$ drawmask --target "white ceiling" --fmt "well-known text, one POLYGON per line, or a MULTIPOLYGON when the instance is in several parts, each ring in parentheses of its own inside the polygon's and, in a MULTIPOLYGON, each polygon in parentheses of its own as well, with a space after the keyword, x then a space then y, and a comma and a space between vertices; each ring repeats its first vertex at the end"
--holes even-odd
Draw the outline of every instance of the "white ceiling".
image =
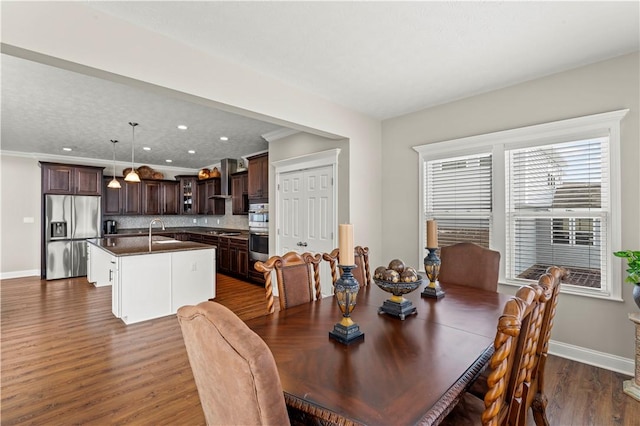
MULTIPOLYGON (((243 65, 344 106, 381 120, 640 50, 640 3, 636 1, 618 2, 201 2, 181 1, 105 2, 87 1, 88 6, 168 36, 206 52, 243 65)), ((133 119, 141 123, 136 130, 136 143, 153 145, 151 153, 136 152, 137 163, 164 164, 165 158, 173 158, 173 166, 199 168, 226 157, 234 158, 267 148, 260 135, 279 127, 117 84, 2 55, 2 150, 58 153, 62 142, 73 147, 75 156, 111 159, 109 139, 116 138, 127 143, 118 146, 118 158, 125 161, 130 152, 131 132, 127 122, 133 119), (188 132, 179 133, 174 126, 182 122, 190 125, 188 132), (231 142, 221 146, 217 138, 222 134, 230 136, 231 142), (186 154, 192 147, 198 155, 186 154)))

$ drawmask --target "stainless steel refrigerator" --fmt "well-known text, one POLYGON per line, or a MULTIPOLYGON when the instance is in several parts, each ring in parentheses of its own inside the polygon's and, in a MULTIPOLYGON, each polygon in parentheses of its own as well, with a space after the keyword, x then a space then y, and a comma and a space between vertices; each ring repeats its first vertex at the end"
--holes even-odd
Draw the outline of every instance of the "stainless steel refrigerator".
POLYGON ((87 275, 87 255, 86 238, 100 238, 101 224, 100 196, 45 195, 45 254, 46 276, 47 280, 87 275))

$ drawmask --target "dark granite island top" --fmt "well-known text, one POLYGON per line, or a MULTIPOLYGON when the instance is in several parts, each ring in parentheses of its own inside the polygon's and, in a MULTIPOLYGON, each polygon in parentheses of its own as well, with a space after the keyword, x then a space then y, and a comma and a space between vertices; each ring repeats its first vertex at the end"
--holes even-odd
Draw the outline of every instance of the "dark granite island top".
POLYGON ((126 256, 139 255, 192 250, 198 250, 216 248, 215 246, 191 241, 179 241, 171 238, 153 235, 151 250, 149 250, 149 240, 148 236, 134 236, 125 238, 109 237, 86 240, 91 244, 104 250, 115 256, 126 256))

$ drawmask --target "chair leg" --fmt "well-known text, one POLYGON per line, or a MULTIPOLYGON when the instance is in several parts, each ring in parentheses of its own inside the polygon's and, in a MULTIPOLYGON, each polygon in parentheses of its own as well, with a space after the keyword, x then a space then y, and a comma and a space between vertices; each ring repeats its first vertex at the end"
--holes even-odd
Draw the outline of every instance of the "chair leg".
POLYGON ((547 418, 546 412, 546 408, 548 404, 548 400, 546 396, 541 393, 537 393, 535 396, 531 406, 533 413, 535 422, 537 426, 549 426, 549 422, 547 418))

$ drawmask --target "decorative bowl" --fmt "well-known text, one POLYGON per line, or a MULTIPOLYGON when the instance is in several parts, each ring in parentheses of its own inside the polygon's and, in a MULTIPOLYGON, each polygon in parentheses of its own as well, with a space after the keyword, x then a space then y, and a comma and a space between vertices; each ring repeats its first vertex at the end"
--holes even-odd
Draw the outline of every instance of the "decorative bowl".
POLYGON ((376 278, 372 278, 378 287, 387 292, 391 293, 395 296, 401 296, 405 294, 409 293, 417 289, 422 283, 423 277, 420 275, 418 275, 418 280, 414 282, 400 282, 402 281, 394 282, 386 281, 376 278))

